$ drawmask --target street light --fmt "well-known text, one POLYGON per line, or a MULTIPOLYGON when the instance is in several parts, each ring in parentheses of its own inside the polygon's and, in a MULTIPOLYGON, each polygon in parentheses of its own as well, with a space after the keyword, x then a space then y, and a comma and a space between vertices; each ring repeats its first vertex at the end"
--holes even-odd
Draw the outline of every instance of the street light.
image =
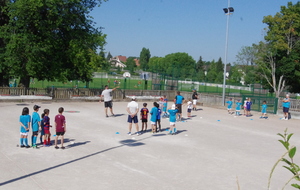
POLYGON ((224 12, 227 17, 226 34, 225 52, 224 68, 223 77, 223 85, 222 102, 223 106, 225 106, 225 94, 226 78, 226 68, 227 62, 228 46, 228 38, 229 22, 229 17, 234 11, 233 7, 230 7, 230 0, 228 0, 228 7, 223 9, 224 12))

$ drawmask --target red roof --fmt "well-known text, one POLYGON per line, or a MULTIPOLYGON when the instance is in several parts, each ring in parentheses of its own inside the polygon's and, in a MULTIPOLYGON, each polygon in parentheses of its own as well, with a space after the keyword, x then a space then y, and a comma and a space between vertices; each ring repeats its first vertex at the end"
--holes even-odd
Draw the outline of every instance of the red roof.
POLYGON ((116 56, 120 61, 125 63, 127 61, 127 57, 125 56, 124 56, 118 55, 120 56, 116 56))

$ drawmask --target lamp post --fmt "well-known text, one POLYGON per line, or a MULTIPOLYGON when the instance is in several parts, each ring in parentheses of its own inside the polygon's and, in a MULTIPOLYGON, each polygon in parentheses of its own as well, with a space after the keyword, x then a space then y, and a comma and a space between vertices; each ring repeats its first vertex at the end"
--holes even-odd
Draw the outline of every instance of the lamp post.
POLYGON ((226 68, 227 62, 228 46, 228 38, 229 22, 229 17, 234 11, 233 7, 230 7, 230 0, 228 0, 228 7, 223 9, 224 12, 227 17, 226 31, 226 35, 225 52, 224 66, 223 79, 223 86, 222 101, 222 105, 225 106, 225 94, 226 78, 226 68))

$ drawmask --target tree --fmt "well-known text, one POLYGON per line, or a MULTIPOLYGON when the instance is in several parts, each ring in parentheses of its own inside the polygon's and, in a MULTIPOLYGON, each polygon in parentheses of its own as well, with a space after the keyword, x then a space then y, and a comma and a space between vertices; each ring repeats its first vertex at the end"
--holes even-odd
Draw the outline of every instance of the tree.
POLYGON ((151 50, 144 48, 146 47, 143 47, 141 52, 140 53, 140 65, 141 69, 145 71, 148 70, 149 66, 148 68, 148 63, 151 56, 150 51, 151 50))
POLYGON ((258 51, 257 56, 258 64, 262 71, 262 75, 266 80, 278 98, 287 84, 291 91, 299 92, 299 88, 294 88, 300 86, 299 75, 300 77, 299 62, 299 53, 300 47, 299 43, 300 35, 299 37, 300 23, 300 2, 294 4, 290 1, 287 6, 281 6, 281 11, 273 16, 269 15, 269 16, 264 17, 263 22, 268 25, 267 34, 265 37, 266 42, 261 42, 257 45, 258 51))
POLYGON ((128 57, 126 63, 127 68, 132 75, 134 71, 137 66, 135 61, 136 57, 128 57))
POLYGON ((73 80, 90 81, 92 78, 92 72, 102 65, 104 59, 97 54, 97 48, 101 49, 105 44, 106 35, 102 34, 101 30, 93 26, 93 22, 88 15, 91 10, 101 1, 93 0, 80 0, 76 1, 70 0, 62 1, 50 0, 46 1, 38 0, 19 0, 17 1, 10 1, 6 6, 9 18, 9 24, 0 27, 0 38, 3 38, 5 43, 5 50, 2 56, 4 59, 4 65, 9 66, 12 75, 20 77, 20 81, 24 86, 29 87, 30 78, 33 77, 39 80, 47 80, 51 81, 56 80, 60 81, 73 80))
POLYGON ((254 61, 256 58, 257 50, 254 46, 256 45, 254 44, 251 46, 243 46, 240 51, 236 57, 238 64, 243 65, 254 65, 254 61))
POLYGON ((109 51, 106 59, 108 62, 112 57, 113 59, 113 57, 109 51))

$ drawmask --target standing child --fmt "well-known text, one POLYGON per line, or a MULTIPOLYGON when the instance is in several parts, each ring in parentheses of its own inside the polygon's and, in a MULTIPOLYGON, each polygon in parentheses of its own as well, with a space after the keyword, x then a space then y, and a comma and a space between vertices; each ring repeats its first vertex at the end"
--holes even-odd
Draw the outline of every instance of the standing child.
POLYGON ((161 113, 162 113, 160 108, 158 104, 156 105, 157 107, 157 117, 156 128, 156 132, 160 132, 161 130, 161 113))
POLYGON ((191 113, 193 106, 192 101, 191 103, 191 99, 189 99, 187 103, 187 117, 191 117, 191 113))
POLYGON ((158 112, 157 106, 157 102, 154 102, 153 105, 154 106, 151 110, 150 112, 151 116, 150 121, 151 121, 152 133, 155 133, 156 129, 157 114, 158 112))
POLYGON ((246 104, 246 117, 250 117, 251 115, 250 110, 251 112, 251 104, 252 106, 251 98, 248 98, 248 100, 246 104))
POLYGON ((236 116, 240 116, 241 107, 242 103, 241 104, 240 100, 237 100, 236 105, 236 116))
POLYGON ((49 111, 50 113, 49 109, 44 109, 44 120, 43 118, 44 130, 45 135, 44 138, 44 146, 48 147, 49 145, 50 147, 50 138, 51 134, 50 131, 50 127, 53 127, 50 124, 49 111))
POLYGON ((64 111, 64 108, 62 107, 61 106, 58 110, 59 114, 55 116, 55 127, 56 131, 55 144, 55 149, 56 149, 60 148, 57 146, 57 142, 59 135, 61 138, 61 149, 65 149, 64 145, 63 147, 64 139, 64 135, 66 131, 66 120, 64 115, 62 115, 64 111))
POLYGON ((169 118, 170 124, 169 134, 173 135, 176 134, 177 130, 176 129, 175 122, 176 124, 176 115, 178 111, 177 107, 173 104, 171 108, 171 109, 168 110, 168 112, 170 116, 169 118))
POLYGON ((247 104, 248 98, 246 96, 246 100, 245 98, 243 106, 244 110, 244 115, 246 115, 247 109, 247 104))
POLYGON ((166 95, 162 96, 164 97, 163 102, 164 102, 163 105, 163 117, 168 117, 167 110, 168 103, 168 99, 167 99, 166 95))
POLYGON ((149 111, 147 107, 147 103, 143 103, 143 107, 140 111, 140 114, 142 122, 142 128, 141 132, 144 133, 142 132, 146 132, 147 128, 148 116, 149 111))
POLYGON ((38 113, 40 106, 36 105, 35 104, 33 108, 34 110, 34 111, 32 115, 32 136, 31 141, 32 139, 32 147, 34 148, 38 148, 36 144, 38 133, 39 129, 41 125, 41 121, 40 117, 38 113))
POLYGON ((44 127, 44 118, 45 114, 43 112, 41 115, 41 123, 40 138, 40 144, 43 145, 43 139, 45 138, 44 134, 45 136, 44 127))
POLYGON ((232 107, 233 101, 232 103, 232 98, 230 98, 230 100, 226 102, 228 104, 227 108, 228 112, 228 114, 232 114, 232 107))
POLYGON ((262 114, 260 118, 264 118, 267 119, 268 118, 267 113, 267 106, 266 101, 263 101, 262 110, 262 114))
POLYGON ((26 147, 27 148, 31 147, 28 144, 28 139, 27 139, 30 126, 31 118, 31 116, 29 114, 29 109, 26 107, 24 107, 22 111, 22 115, 20 115, 19 121, 21 126, 20 129, 20 147, 22 148, 26 147))

